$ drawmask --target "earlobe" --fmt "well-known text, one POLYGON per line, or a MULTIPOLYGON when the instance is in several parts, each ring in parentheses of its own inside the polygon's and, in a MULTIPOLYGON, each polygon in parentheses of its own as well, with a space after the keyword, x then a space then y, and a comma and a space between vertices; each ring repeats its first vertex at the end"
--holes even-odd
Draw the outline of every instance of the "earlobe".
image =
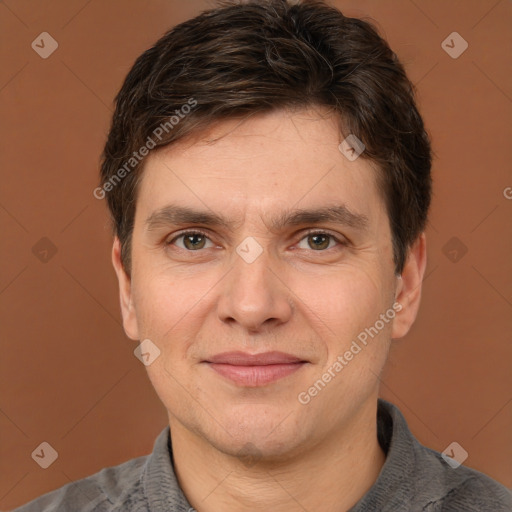
POLYGON ((112 251, 112 262, 118 279, 119 289, 120 303, 123 320, 123 325, 126 335, 133 340, 139 340, 138 328, 135 309, 133 301, 131 280, 125 270, 121 260, 121 245, 119 239, 115 236, 112 251))
POLYGON ((392 338, 400 338, 406 335, 415 321, 419 308, 421 298, 422 282, 426 267, 426 238, 425 233, 422 233, 410 248, 407 257, 401 276, 397 278, 396 298, 395 301, 401 305, 401 310, 396 315, 393 323, 392 338))

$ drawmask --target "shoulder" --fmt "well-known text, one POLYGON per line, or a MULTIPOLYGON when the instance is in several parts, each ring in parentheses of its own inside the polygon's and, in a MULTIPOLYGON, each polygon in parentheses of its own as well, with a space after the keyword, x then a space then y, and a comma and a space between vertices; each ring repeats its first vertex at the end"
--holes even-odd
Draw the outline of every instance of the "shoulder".
POLYGON ((105 468, 98 472, 85 478, 67 484, 62 487, 43 495, 28 503, 14 510, 13 512, 55 512, 59 511, 110 512, 130 509, 136 510, 136 506, 143 503, 144 497, 142 486, 142 475, 149 456, 145 455, 128 461, 119 465, 105 468))
POLYGON ((429 505, 423 510, 427 512, 442 511, 456 511, 463 510, 467 512, 479 512, 485 510, 496 512, 512 512, 512 494, 510 490, 489 476, 474 469, 461 465, 455 468, 451 467, 443 458, 442 454, 430 448, 420 445, 419 450, 422 454, 421 458, 424 465, 423 480, 419 482, 424 492, 433 489, 437 489, 437 496, 432 496, 429 505))
POLYGON ((368 494, 354 511, 362 512, 377 503, 379 510, 437 512, 480 512, 485 511, 500 512, 512 512, 512 493, 506 487, 479 471, 457 463, 454 458, 445 457, 439 452, 423 445, 418 441, 409 429, 406 420, 397 407, 389 402, 379 399, 378 414, 378 425, 379 441, 386 454, 386 460, 378 479, 368 494))

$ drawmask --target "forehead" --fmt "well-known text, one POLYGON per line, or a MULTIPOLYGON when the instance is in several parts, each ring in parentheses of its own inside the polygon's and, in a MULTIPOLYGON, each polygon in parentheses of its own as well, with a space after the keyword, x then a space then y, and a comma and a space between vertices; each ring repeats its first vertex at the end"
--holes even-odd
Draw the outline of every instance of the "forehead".
POLYGON ((138 192, 136 224, 146 221, 154 212, 170 203, 193 207, 197 210, 229 214, 233 224, 240 223, 249 216, 268 220, 267 227, 281 214, 296 209, 318 208, 326 206, 342 206, 371 220, 383 214, 384 204, 376 185, 376 168, 368 159, 358 158, 351 162, 339 149, 339 144, 350 134, 342 134, 337 119, 322 112, 305 110, 293 113, 281 111, 255 116, 245 120, 228 120, 217 123, 201 133, 151 153, 146 160, 138 192))

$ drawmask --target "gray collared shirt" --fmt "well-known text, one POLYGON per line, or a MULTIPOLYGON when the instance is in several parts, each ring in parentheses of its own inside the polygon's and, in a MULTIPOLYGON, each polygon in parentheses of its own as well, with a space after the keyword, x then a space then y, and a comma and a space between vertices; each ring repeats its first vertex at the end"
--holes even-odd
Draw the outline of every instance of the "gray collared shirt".
MULTIPOLYGON (((370 489, 349 512, 477 512, 512 512, 512 493, 505 487, 482 473, 461 465, 454 469, 445 461, 440 453, 421 445, 411 433, 403 416, 397 407, 379 398, 377 419, 379 442, 386 454, 386 460, 376 481, 370 489)), ((13 511, 18 512, 194 512, 177 482, 172 463, 169 426, 157 436, 152 454, 130 460, 118 466, 106 468, 95 474, 52 491, 13 511)), ((316 510, 321 510, 323 504, 319 503, 316 510)))

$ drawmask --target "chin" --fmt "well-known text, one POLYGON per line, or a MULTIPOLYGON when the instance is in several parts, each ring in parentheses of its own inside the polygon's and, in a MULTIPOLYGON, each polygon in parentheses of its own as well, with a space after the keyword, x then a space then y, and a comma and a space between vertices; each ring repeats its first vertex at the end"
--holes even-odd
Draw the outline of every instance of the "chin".
POLYGON ((300 423, 292 418, 293 414, 283 409, 262 404, 258 406, 253 405, 226 411, 222 424, 225 430, 216 424, 216 432, 205 432, 207 441, 222 453, 241 458, 243 463, 246 459, 263 459, 271 462, 290 457, 297 449, 305 430, 295 427, 300 423))
POLYGON ((253 435, 246 438, 232 439, 229 440, 223 439, 219 442, 213 440, 209 440, 214 447, 219 451, 227 455, 237 458, 244 466, 249 467, 257 463, 262 464, 262 463, 271 464, 281 463, 286 460, 293 457, 294 453, 299 451, 296 445, 297 440, 288 436, 283 439, 270 439, 264 435, 261 436, 253 435))

